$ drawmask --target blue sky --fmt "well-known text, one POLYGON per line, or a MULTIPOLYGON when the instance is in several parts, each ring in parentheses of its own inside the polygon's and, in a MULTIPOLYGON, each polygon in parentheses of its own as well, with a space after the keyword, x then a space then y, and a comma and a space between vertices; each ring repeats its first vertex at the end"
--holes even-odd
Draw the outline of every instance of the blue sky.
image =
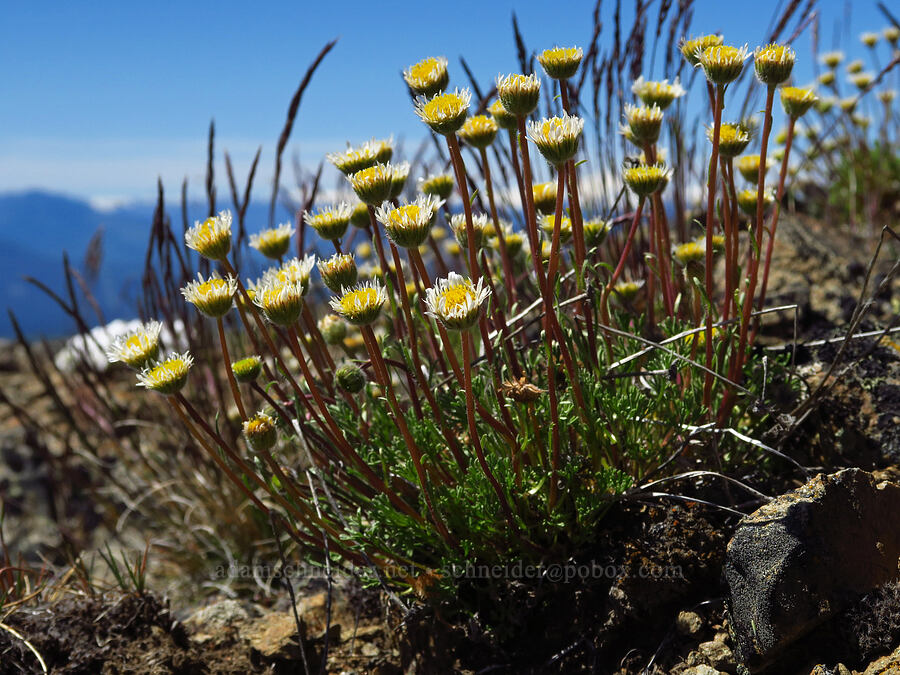
MULTIPOLYGON (((451 2, 264 2, 251 8, 248 2, 115 2, 66 3, 36 1, 4 4, 0 16, 0 192, 37 187, 93 199, 151 199, 157 174, 174 191, 185 176, 199 191, 205 164, 205 134, 211 117, 217 121, 219 158, 227 147, 242 177, 258 144, 263 146, 260 195, 271 175, 272 155, 290 97, 311 60, 328 38, 341 38, 306 90, 288 154, 299 149, 301 160, 313 166, 325 152, 377 135, 419 140, 426 132, 415 116, 399 74, 403 67, 427 55, 447 55, 454 83, 466 83, 457 58, 463 54, 481 82, 487 83, 498 73, 518 70, 510 20, 514 9, 529 48, 588 43, 593 1, 527 2, 455 0, 451 2)), ((774 0, 743 2, 698 0, 694 14, 693 33, 722 31, 728 43, 756 45, 762 40, 777 4, 774 0)), ((831 48, 836 21, 849 41, 848 51, 861 51, 857 37, 864 30, 880 30, 886 23, 871 0, 854 0, 852 12, 846 15, 844 1, 820 0, 822 48, 831 48)), ((807 34, 797 44, 799 82, 811 79, 809 42, 807 34)), ((611 35, 612 0, 604 1, 605 33, 611 35)))

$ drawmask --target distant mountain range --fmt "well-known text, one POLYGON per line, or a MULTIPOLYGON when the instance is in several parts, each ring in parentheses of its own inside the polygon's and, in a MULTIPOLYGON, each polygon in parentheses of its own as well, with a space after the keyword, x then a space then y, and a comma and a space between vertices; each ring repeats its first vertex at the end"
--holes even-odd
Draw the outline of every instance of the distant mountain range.
MULTIPOLYGON (((12 309, 27 338, 54 337, 72 334, 76 329, 74 322, 43 292, 22 278, 27 275, 38 279, 65 298, 65 284, 62 261, 63 251, 67 252, 72 266, 84 275, 86 254, 92 237, 102 228, 102 252, 98 276, 89 284, 106 320, 135 317, 146 248, 155 204, 137 203, 110 209, 98 210, 83 200, 43 191, 0 194, 0 297, 4 309, 12 309)), ((261 204, 251 204, 247 216, 248 229, 252 232, 261 228, 267 217, 267 207, 261 204)), ((4 310, 0 316, 0 337, 13 337, 13 327, 4 310)), ((197 204, 189 209, 191 219, 205 216, 206 205, 197 204)), ((100 322, 86 304, 81 309, 93 326, 100 322)), ((179 205, 173 205, 171 213, 175 222, 180 222, 179 205)))

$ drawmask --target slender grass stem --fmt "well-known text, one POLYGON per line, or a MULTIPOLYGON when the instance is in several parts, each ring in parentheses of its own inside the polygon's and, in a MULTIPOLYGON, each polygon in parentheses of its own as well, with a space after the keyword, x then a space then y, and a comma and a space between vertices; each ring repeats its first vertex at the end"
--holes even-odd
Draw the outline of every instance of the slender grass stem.
POLYGON ((242 421, 246 421, 247 417, 235 376, 233 372, 224 329, 224 323, 222 317, 216 318, 219 338, 225 364, 225 368, 235 404, 240 414, 242 421))
POLYGON ((469 270, 469 274, 473 282, 477 282, 481 275, 477 260, 474 229, 466 175, 463 158, 455 134, 448 134, 446 137, 457 186, 463 205, 466 224, 466 231, 468 246, 466 247, 469 270))
POLYGON ((713 380, 709 372, 712 368, 713 354, 712 329, 713 319, 712 313, 713 281, 713 235, 716 223, 715 206, 715 197, 718 183, 717 176, 722 110, 723 110, 725 85, 720 84, 715 87, 714 126, 707 189, 707 206, 705 236, 705 282, 706 292, 709 299, 706 309, 705 356, 705 366, 707 370, 704 381, 703 398, 703 405, 711 411, 711 404, 713 380))

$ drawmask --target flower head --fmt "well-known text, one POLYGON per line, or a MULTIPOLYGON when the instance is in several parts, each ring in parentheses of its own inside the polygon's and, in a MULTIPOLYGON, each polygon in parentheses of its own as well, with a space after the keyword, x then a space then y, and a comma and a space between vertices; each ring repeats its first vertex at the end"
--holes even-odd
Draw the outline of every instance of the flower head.
POLYGON ((586 245, 588 249, 592 249, 600 245, 605 239, 611 228, 610 223, 599 218, 593 218, 585 221, 583 225, 583 229, 586 245))
POLYGON ((451 195, 455 186, 455 181, 452 175, 444 173, 429 176, 420 180, 420 189, 424 194, 434 196, 440 199, 444 200, 448 199, 451 195))
POLYGON ((326 343, 330 345, 337 345, 342 343, 347 333, 347 329, 346 322, 342 319, 334 314, 327 314, 318 321, 318 327, 326 343))
POLYGON ((428 57, 404 70, 403 77, 412 94, 416 96, 420 95, 430 97, 446 89, 449 82, 449 75, 447 70, 448 60, 444 57, 428 57))
POLYGON ((317 266, 324 282, 325 286, 334 292, 340 292, 340 289, 346 286, 351 286, 357 281, 358 271, 353 254, 346 254, 336 253, 327 259, 318 261, 317 266))
POLYGON ((877 96, 880 101, 885 105, 890 106, 895 99, 897 95, 896 90, 890 89, 885 89, 878 92, 877 96))
POLYGON ((705 259, 705 245, 697 241, 689 241, 676 246, 673 250, 672 255, 676 262, 684 268, 689 276, 699 277, 704 267, 705 259))
POLYGON ((703 69, 708 80, 714 84, 719 85, 728 84, 739 77, 743 69, 744 62, 749 55, 746 44, 740 48, 728 45, 719 45, 705 48, 702 52, 698 52, 697 56, 699 64, 703 69))
POLYGON ((370 167, 376 164, 389 162, 392 156, 392 139, 380 140, 373 139, 355 148, 349 147, 344 152, 328 153, 325 158, 346 176, 370 167))
POLYGON ((352 211, 351 207, 346 201, 333 206, 321 209, 317 212, 305 211, 303 215, 305 222, 316 231, 318 235, 324 239, 334 241, 343 237, 349 224, 352 211))
POLYGON ((900 40, 900 27, 895 25, 891 25, 884 28, 882 32, 886 40, 896 47, 898 40, 900 40))
POLYGON ((872 83, 875 77, 871 73, 865 72, 860 72, 849 77, 850 82, 858 89, 862 91, 866 90, 872 83))
MULTIPOLYGON (((736 124, 724 123, 720 125, 719 146, 719 151, 723 157, 730 158, 735 157, 745 150, 750 141, 750 133, 748 128, 742 124, 736 124)), ((715 133, 713 128, 707 128, 707 136, 711 142, 715 133)))
POLYGON ((310 254, 300 258, 295 257, 285 262, 279 267, 271 268, 265 272, 264 277, 273 277, 278 280, 283 282, 300 283, 302 287, 302 291, 304 296, 308 293, 309 289, 311 271, 315 264, 315 256, 310 254))
POLYGON ((185 242, 188 247, 197 251, 203 256, 212 260, 223 260, 231 250, 231 235, 232 215, 230 211, 224 209, 218 216, 208 218, 202 222, 197 221, 194 226, 185 233, 185 242))
POLYGON ((383 306, 387 301, 387 294, 385 287, 376 282, 366 282, 351 288, 344 288, 340 297, 331 298, 330 305, 334 312, 354 325, 362 326, 371 324, 378 318, 383 306))
POLYGON ((498 76, 496 84, 498 96, 505 110, 517 117, 524 117, 532 113, 537 107, 539 101, 541 80, 534 74, 525 75, 519 74, 512 74, 504 76, 498 76))
POLYGON ((388 199, 396 199, 402 192, 408 178, 410 170, 410 165, 408 161, 404 161, 393 165, 393 169, 391 183, 391 191, 388 199))
POLYGON ((865 32, 860 35, 860 41, 866 46, 872 48, 876 46, 880 38, 880 34, 873 32, 865 32))
POLYGON ((258 412, 247 420, 243 422, 243 433, 246 440, 251 449, 258 452, 263 452, 267 451, 273 447, 277 441, 277 430, 274 419, 265 412, 258 412))
POLYGON ((477 149, 483 149, 488 147, 494 140, 498 131, 498 125, 492 116, 484 115, 476 115, 465 120, 464 124, 457 133, 460 138, 467 144, 477 149))
POLYGON ((583 50, 579 47, 561 47, 557 46, 553 48, 545 50, 538 55, 538 60, 548 77, 558 80, 564 80, 573 76, 577 71, 583 57, 583 50))
MULTIPOLYGON (((514 258, 522 252, 524 245, 524 239, 521 233, 514 231, 509 223, 501 221, 500 225, 503 235, 506 250, 510 258, 514 258)), ((491 241, 493 247, 499 249, 500 243, 499 237, 491 241)))
MULTIPOLYGON (((738 158, 737 163, 737 167, 742 176, 748 181, 752 183, 757 183, 758 179, 760 163, 760 156, 757 154, 745 155, 738 158)), ((766 166, 766 170, 771 167, 771 163, 767 158, 766 166)))
POLYGON ((527 136, 537 147, 546 160, 554 166, 559 166, 573 157, 577 152, 584 125, 583 119, 563 113, 562 117, 547 118, 536 122, 530 122, 527 131, 527 136))
POLYGON ((535 209, 540 213, 554 213, 557 196, 557 185, 555 181, 549 181, 549 182, 534 184, 532 188, 533 192, 533 198, 535 209))
POLYGON ((857 59, 847 64, 846 69, 849 74, 854 74, 862 72, 864 68, 864 65, 862 60, 857 59))
POLYGON ((230 276, 223 278, 213 276, 205 281, 199 273, 197 280, 189 282, 181 291, 184 299, 195 305, 202 314, 214 318, 219 318, 225 315, 231 309, 234 297, 237 291, 237 284, 235 279, 230 276))
MULTIPOLYGON (((466 218, 464 214, 454 214, 451 218, 451 228, 461 248, 468 250, 468 238, 466 218)), ((472 219, 473 232, 476 250, 480 249, 484 239, 484 235, 489 223, 487 214, 473 214, 472 219)))
POLYGON ((634 281, 625 280, 617 283, 613 288, 613 294, 622 304, 629 305, 633 304, 637 299, 639 293, 645 284, 644 280, 634 281))
POLYGON ((335 383, 341 390, 351 394, 355 394, 361 391, 365 385, 366 379, 364 372, 357 366, 351 363, 347 363, 340 366, 335 372, 335 383))
POLYGON ((699 65, 699 56, 706 48, 723 44, 723 37, 719 35, 711 34, 688 39, 683 38, 680 45, 680 49, 684 57, 691 66, 695 67, 699 65))
POLYGON ((249 244, 253 248, 257 249, 261 253, 268 258, 277 260, 283 257, 287 253, 289 246, 291 237, 295 231, 294 227, 289 223, 279 224, 276 228, 264 230, 257 234, 251 234, 249 244))
POLYGON ((651 107, 655 106, 663 110, 670 106, 674 100, 682 96, 686 93, 678 78, 670 85, 667 79, 660 81, 645 81, 642 75, 632 84, 632 92, 646 105, 651 107))
MULTIPOLYGON (((568 216, 562 215, 560 219, 560 244, 563 245, 567 243, 572 239, 573 233, 571 220, 568 216)), ((555 221, 555 214, 547 214, 541 217, 539 226, 548 238, 552 237, 554 231, 555 221)))
POLYGON ((517 120, 516 116, 508 112, 500 99, 497 99, 488 106, 488 111, 497 123, 500 128, 508 130, 513 130, 517 128, 517 120))
MULTIPOLYGON (((758 195, 758 190, 754 188, 740 191, 737 195, 737 200, 739 208, 745 213, 751 216, 755 216, 757 211, 758 195)), ((764 208, 768 207, 774 200, 771 190, 764 190, 763 195, 763 202, 764 208)))
POLYGON ((427 308, 426 314, 436 319, 445 327, 451 330, 466 330, 477 324, 480 308, 491 293, 490 289, 483 286, 483 278, 479 278, 477 285, 470 280, 456 273, 451 271, 446 279, 438 279, 434 287, 426 289, 425 303, 427 308))
POLYGON ((830 86, 834 84, 836 77, 834 71, 829 70, 822 73, 818 76, 817 80, 821 85, 826 86, 830 86))
POLYGON ((254 289, 253 301, 262 311, 267 320, 278 326, 288 327, 293 325, 299 318, 302 312, 304 300, 304 293, 303 282, 299 280, 282 279, 277 272, 266 275, 254 289))
POLYGON ((150 321, 131 331, 117 337, 107 351, 107 357, 110 362, 121 362, 135 369, 141 369, 159 356, 159 338, 162 327, 161 323, 157 321, 150 321))
POLYGON ((837 51, 833 51, 831 52, 823 53, 820 57, 821 62, 829 68, 835 69, 843 60, 844 56, 843 52, 837 51))
POLYGON ((813 90, 808 88, 790 87, 781 87, 780 94, 782 105, 787 115, 793 119, 797 119, 805 114, 818 100, 813 90))
POLYGON ((355 227, 363 229, 370 225, 370 217, 367 205, 362 202, 358 202, 353 208, 350 218, 350 224, 355 227))
POLYGON ((393 185, 393 166, 389 163, 377 163, 369 167, 349 175, 348 178, 354 191, 361 201, 370 206, 377 206, 389 198, 393 185))
POLYGON ((640 164, 636 166, 626 167, 623 172, 624 181, 628 187, 640 197, 647 197, 665 187, 671 174, 671 169, 660 163, 654 165, 640 164))
POLYGON ((467 114, 471 98, 471 92, 467 89, 457 89, 452 92, 439 93, 430 98, 423 96, 417 96, 415 103, 415 109, 418 116, 434 131, 442 135, 448 135, 456 133, 464 124, 467 114))
POLYGON ((173 352, 163 360, 154 362, 147 366, 137 375, 138 385, 165 395, 173 395, 182 389, 186 382, 193 360, 189 353, 180 354, 173 352))
MULTIPOLYGON (((394 243, 402 248, 409 249, 416 248, 426 241, 438 209, 444 202, 430 195, 419 195, 414 202, 398 207, 376 208, 376 217, 384 226, 388 236, 394 243)), ((344 284, 348 286, 353 284, 344 284)))
POLYGON ((260 357, 255 355, 243 358, 231 364, 232 371, 237 381, 243 383, 249 383, 255 381, 261 373, 262 362, 260 357))
POLYGON ((756 75, 760 82, 769 86, 775 86, 784 82, 789 78, 794 65, 796 56, 794 50, 789 46, 772 43, 756 49, 754 53, 754 63, 756 75))
POLYGON ((646 143, 655 143, 659 138, 663 116, 662 109, 658 106, 637 106, 627 103, 624 107, 624 114, 630 135, 629 140, 640 146, 646 143))

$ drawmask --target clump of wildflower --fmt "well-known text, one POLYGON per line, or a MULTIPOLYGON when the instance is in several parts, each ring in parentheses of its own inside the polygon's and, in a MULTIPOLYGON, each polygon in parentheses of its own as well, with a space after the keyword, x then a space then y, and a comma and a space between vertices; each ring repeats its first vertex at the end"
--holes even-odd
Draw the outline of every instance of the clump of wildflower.
POLYGON ((258 452, 263 452, 267 451, 273 447, 277 441, 277 430, 274 419, 265 412, 260 411, 247 420, 243 422, 243 433, 246 440, 251 449, 258 452))
POLYGON ((377 282, 369 281, 353 287, 343 289, 341 297, 331 298, 330 305, 334 312, 352 324, 360 326, 369 325, 377 319, 387 299, 386 288, 377 282))
POLYGON ((448 329, 461 331, 469 329, 477 323, 480 309, 491 293, 490 289, 483 286, 483 278, 479 278, 476 286, 471 280, 451 271, 446 279, 438 279, 433 287, 426 289, 425 303, 427 308, 426 314, 434 318, 448 329))
POLYGON ((529 122, 527 136, 536 146, 545 159, 551 164, 558 167, 573 157, 577 152, 584 125, 583 119, 563 113, 563 117, 554 117, 535 122, 529 122))
POLYGON ((844 59, 844 54, 839 51, 833 51, 831 52, 823 53, 820 58, 823 64, 832 69, 836 68, 844 59))
POLYGON ((794 65, 796 56, 794 50, 788 45, 770 44, 763 47, 757 48, 754 53, 754 63, 757 79, 762 83, 768 86, 775 86, 784 82, 789 78, 794 65))
POLYGON ((325 286, 334 292, 340 292, 341 288, 355 284, 358 276, 358 271, 353 254, 346 254, 336 253, 329 258, 317 261, 317 265, 325 286))
POLYGON ((866 47, 872 48, 876 46, 880 38, 880 34, 873 32, 865 32, 860 35, 860 40, 866 47))
POLYGON ((243 383, 250 383, 256 380, 259 376, 261 372, 262 361, 260 357, 253 355, 239 360, 231 364, 232 371, 237 381, 243 383))
POLYGON ((344 202, 321 209, 317 212, 305 211, 303 215, 305 222, 316 231, 319 236, 327 240, 334 241, 343 237, 349 224, 352 210, 349 204, 344 202))
MULTIPOLYGON (((720 125, 719 146, 719 151, 722 156, 726 158, 731 158, 735 157, 745 150, 750 141, 750 134, 748 129, 742 124, 724 123, 720 125)), ((707 135, 710 141, 713 141, 714 129, 710 127, 707 130, 707 135)))
POLYGON ((219 318, 228 313, 232 306, 234 297, 237 291, 237 284, 235 279, 230 276, 223 278, 214 276, 206 280, 198 273, 198 280, 189 282, 181 291, 184 298, 195 306, 202 314, 214 318, 219 318))
POLYGON ((275 228, 264 230, 258 233, 250 235, 249 245, 261 253, 268 258, 277 260, 283 257, 287 253, 290 243, 290 238, 296 232, 291 223, 285 223, 279 225, 275 228))
POLYGON ((472 95, 468 89, 457 89, 452 92, 439 93, 430 98, 423 96, 416 97, 415 109, 418 116, 435 132, 442 135, 450 135, 455 133, 462 127, 465 122, 472 95))
POLYGON ((403 77, 413 96, 421 96, 431 97, 446 89, 449 82, 448 61, 445 57, 428 57, 404 70, 403 77))
POLYGON ((359 199, 367 205, 377 206, 389 198, 392 189, 393 177, 393 166, 389 163, 377 163, 367 168, 351 174, 348 176, 351 186, 359 199))
MULTIPOLYGON (((467 226, 466 219, 464 214, 454 214, 451 218, 451 226, 457 241, 462 249, 468 250, 467 226)), ((487 215, 483 214, 473 214, 472 219, 473 232, 475 240, 475 246, 476 250, 481 248, 489 221, 487 215)))
POLYGON ((265 276, 254 290, 253 302, 261 309, 266 319, 277 326, 288 327, 293 325, 301 315, 304 301, 304 294, 303 283, 299 280, 283 280, 277 273, 265 276))
MULTIPOLYGON (((737 200, 739 208, 748 215, 755 216, 757 211, 758 197, 758 192, 756 188, 741 190, 737 195, 737 200)), ((774 200, 770 190, 764 190, 763 197, 763 207, 766 208, 771 205, 774 200)))
POLYGON ((659 138, 663 117, 662 109, 658 106, 638 106, 626 103, 624 107, 624 115, 630 135, 629 140, 641 147, 646 143, 655 143, 659 138))
POLYGON ((488 111, 497 123, 500 128, 508 130, 513 130, 517 128, 517 118, 506 110, 501 100, 497 99, 488 106, 488 111))
POLYGON ((526 117, 536 109, 539 101, 541 80, 535 75, 511 74, 505 76, 499 75, 496 82, 498 96, 505 110, 517 117, 526 117))
POLYGON ((477 149, 483 149, 488 147, 494 140, 498 131, 498 125, 492 116, 484 115, 476 115, 465 120, 464 124, 457 133, 460 138, 468 145, 477 149))
POLYGON ((224 210, 217 216, 208 218, 202 222, 198 222, 185 233, 185 242, 188 247, 197 251, 203 256, 212 260, 220 260, 225 259, 230 251, 232 242, 231 237, 232 215, 229 210, 224 210))
POLYGON ((333 314, 327 314, 318 321, 318 327, 326 343, 330 345, 338 345, 342 343, 346 336, 347 332, 347 327, 345 322, 339 317, 333 314))
POLYGON ((683 56, 691 66, 695 67, 699 65, 699 57, 705 49, 723 44, 723 36, 711 34, 689 39, 683 39, 680 45, 680 49, 683 56))
POLYGON ((557 184, 553 180, 549 182, 534 184, 532 189, 534 205, 535 209, 540 213, 554 213, 557 196, 557 184))
POLYGON ((110 362, 121 362, 134 369, 141 369, 159 356, 159 340, 162 324, 158 321, 149 321, 138 328, 117 337, 107 350, 106 355, 110 362))
POLYGON ((660 81, 645 81, 642 75, 632 84, 632 92, 646 105, 651 107, 655 106, 663 110, 667 108, 678 98, 682 97, 686 92, 677 77, 671 85, 667 79, 660 81))
POLYGON ((437 174, 421 179, 420 188, 424 194, 434 196, 440 199, 444 200, 448 199, 451 195, 455 186, 453 175, 444 173, 445 174, 437 174))
POLYGON ((668 182, 671 172, 664 164, 658 163, 654 165, 641 164, 624 168, 623 175, 626 185, 640 197, 647 197, 664 188, 668 182))
POLYGON ((351 394, 355 394, 361 391, 364 387, 366 383, 366 376, 358 366, 348 363, 340 366, 335 372, 335 383, 341 390, 351 394))
POLYGON ((193 363, 191 355, 187 352, 180 354, 172 352, 163 360, 153 362, 147 366, 137 375, 138 385, 165 395, 173 395, 179 392, 184 386, 193 363))
POLYGON ((782 105, 787 115, 793 119, 797 119, 803 116, 818 100, 813 90, 808 88, 790 87, 781 87, 780 94, 782 105))
MULTIPOLYGON (((426 241, 438 209, 444 202, 431 195, 419 195, 414 202, 398 207, 376 208, 376 217, 384 225, 387 235, 394 243, 402 248, 409 249, 416 248, 426 241)), ((348 286, 353 284, 344 284, 348 286)))
MULTIPOLYGON (((572 239, 573 233, 571 220, 568 216, 562 215, 560 219, 560 244, 564 245, 572 239)), ((554 230, 555 218, 555 214, 548 214, 541 217, 540 227, 548 238, 552 237, 554 230)))
POLYGON ((565 80, 571 78, 577 71, 583 57, 583 50, 579 47, 563 47, 555 46, 554 48, 545 50, 538 55, 538 60, 548 77, 558 80, 565 80))
POLYGON ((597 218, 593 218, 584 222, 583 229, 586 246, 590 249, 594 248, 603 243, 611 228, 610 222, 597 218))
POLYGON ((698 53, 698 61, 709 81, 717 85, 725 85, 731 83, 739 77, 743 69, 744 62, 749 55, 746 44, 740 48, 728 45, 718 45, 705 48, 702 52, 698 53))
POLYGON ((392 139, 382 140, 373 139, 355 148, 348 146, 346 151, 326 154, 326 159, 330 162, 343 174, 349 175, 373 166, 378 163, 386 163, 390 161, 393 152, 392 145, 392 139))
POLYGON ((353 208, 350 217, 350 224, 359 229, 364 229, 370 225, 370 217, 367 205, 362 202, 358 202, 353 208))

